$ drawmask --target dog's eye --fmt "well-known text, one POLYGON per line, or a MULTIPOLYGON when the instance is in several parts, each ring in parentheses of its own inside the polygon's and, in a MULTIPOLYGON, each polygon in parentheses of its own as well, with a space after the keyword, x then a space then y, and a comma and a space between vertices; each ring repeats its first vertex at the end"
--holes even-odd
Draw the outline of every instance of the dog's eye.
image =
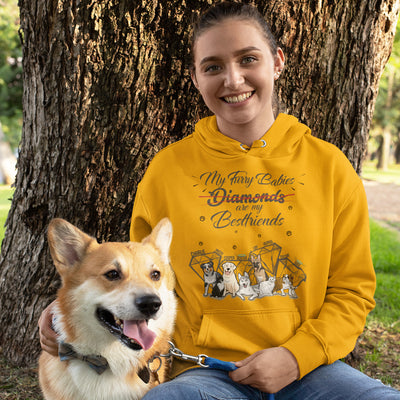
POLYGON ((161 277, 161 275, 160 271, 155 270, 151 272, 150 276, 153 281, 159 281, 161 277))
POLYGON ((119 271, 115 270, 111 270, 107 272, 103 275, 110 281, 115 281, 121 279, 121 275, 119 271))

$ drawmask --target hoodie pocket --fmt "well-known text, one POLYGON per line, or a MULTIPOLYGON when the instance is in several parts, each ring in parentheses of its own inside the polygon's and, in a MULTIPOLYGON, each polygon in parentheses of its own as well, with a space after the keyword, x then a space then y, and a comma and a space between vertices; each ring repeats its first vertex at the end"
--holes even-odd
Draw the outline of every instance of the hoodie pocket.
POLYGON ((196 344, 201 347, 212 349, 228 349, 245 353, 251 354, 260 349, 279 346, 284 343, 293 336, 300 325, 300 313, 296 310, 267 310, 252 311, 212 310, 204 313, 196 344))

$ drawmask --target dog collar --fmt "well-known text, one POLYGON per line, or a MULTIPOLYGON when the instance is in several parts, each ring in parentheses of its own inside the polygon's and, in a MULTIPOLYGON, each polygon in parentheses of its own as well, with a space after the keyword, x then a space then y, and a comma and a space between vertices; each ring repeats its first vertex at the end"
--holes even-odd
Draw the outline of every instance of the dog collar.
MULTIPOLYGON (((60 342, 58 348, 58 353, 61 361, 66 361, 76 359, 87 363, 97 374, 101 375, 109 366, 108 361, 103 357, 99 355, 83 355, 76 352, 71 345, 63 342, 60 342)), ((149 383, 150 379, 150 371, 148 367, 144 367, 136 373, 145 384, 149 383)))
POLYGON ((71 345, 63 342, 59 343, 58 352, 61 361, 67 361, 73 359, 80 360, 87 363, 97 374, 101 375, 109 366, 107 360, 103 357, 99 355, 83 355, 76 352, 71 345))

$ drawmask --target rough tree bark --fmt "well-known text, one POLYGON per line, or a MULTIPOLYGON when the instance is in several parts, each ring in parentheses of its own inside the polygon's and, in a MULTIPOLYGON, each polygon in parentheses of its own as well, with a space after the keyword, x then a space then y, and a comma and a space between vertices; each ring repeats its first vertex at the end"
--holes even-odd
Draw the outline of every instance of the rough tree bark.
MULTIPOLYGON (((130 215, 136 187, 150 159, 159 149, 191 132, 194 124, 206 111, 192 85, 187 71, 189 26, 194 14, 213 2, 206 0, 135 0, 19 0, 24 44, 24 123, 15 193, 8 219, 0 264, 0 346, 11 361, 21 364, 34 362, 38 354, 37 321, 41 311, 54 297, 58 282, 46 245, 46 227, 53 217, 63 217, 101 240, 127 239, 130 215)), ((257 5, 271 23, 287 56, 287 66, 278 87, 278 93, 287 110, 313 128, 315 134, 338 145, 347 155, 358 171, 365 151, 368 130, 380 75, 390 52, 399 0, 313 0, 306 2, 283 0, 266 2, 258 0, 257 5)))

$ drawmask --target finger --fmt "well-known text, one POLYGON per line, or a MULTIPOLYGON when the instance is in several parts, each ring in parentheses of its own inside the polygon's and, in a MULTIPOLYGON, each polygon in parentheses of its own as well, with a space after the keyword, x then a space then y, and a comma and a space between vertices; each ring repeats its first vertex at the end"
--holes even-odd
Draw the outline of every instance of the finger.
POLYGON ((57 333, 50 327, 47 326, 40 330, 39 329, 39 333, 40 341, 46 343, 44 344, 49 344, 53 343, 55 345, 57 341, 58 337, 57 333))
POLYGON ((51 320, 49 321, 44 321, 39 327, 39 334, 50 340, 56 341, 57 339, 57 334, 54 330, 52 326, 51 320))
POLYGON ((235 382, 253 387, 263 392, 268 393, 274 393, 274 388, 272 384, 267 380, 265 378, 260 381, 260 377, 258 377, 254 374, 252 374, 239 381, 234 380, 236 381, 235 382))
POLYGON ((58 354, 58 345, 56 341, 52 339, 50 340, 46 337, 44 335, 40 335, 40 342, 42 350, 43 350, 54 356, 57 356, 58 354))
POLYGON ((242 360, 235 362, 235 364, 238 368, 246 365, 252 361, 258 356, 258 352, 251 354, 250 356, 242 360))
POLYGON ((252 383, 251 375, 245 374, 235 374, 235 375, 232 373, 231 379, 237 383, 239 383, 245 385, 250 385, 251 381, 252 383))
POLYGON ((58 347, 54 347, 53 345, 48 345, 50 346, 41 343, 41 346, 42 350, 48 353, 53 356, 57 357, 58 355, 58 347))
POLYGON ((48 334, 44 332, 40 333, 40 341, 43 343, 48 346, 56 346, 57 342, 57 335, 54 331, 50 331, 50 334, 48 334))
POLYGON ((235 370, 230 372, 230 375, 231 379, 238 383, 242 383, 246 381, 252 374, 252 367, 247 364, 239 367, 235 370))

